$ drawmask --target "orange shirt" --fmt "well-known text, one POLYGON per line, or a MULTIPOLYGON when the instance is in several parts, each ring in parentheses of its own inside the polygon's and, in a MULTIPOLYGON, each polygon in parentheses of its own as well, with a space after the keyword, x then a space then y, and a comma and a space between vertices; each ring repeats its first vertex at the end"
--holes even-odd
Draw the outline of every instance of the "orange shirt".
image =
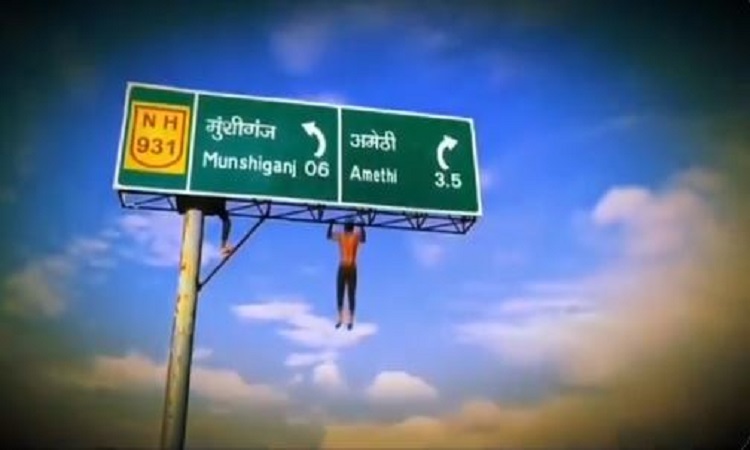
POLYGON ((352 266, 356 265, 357 252, 360 242, 360 238, 359 234, 355 232, 349 233, 341 233, 337 235, 337 240, 339 244, 341 261, 341 264, 347 266, 352 266))

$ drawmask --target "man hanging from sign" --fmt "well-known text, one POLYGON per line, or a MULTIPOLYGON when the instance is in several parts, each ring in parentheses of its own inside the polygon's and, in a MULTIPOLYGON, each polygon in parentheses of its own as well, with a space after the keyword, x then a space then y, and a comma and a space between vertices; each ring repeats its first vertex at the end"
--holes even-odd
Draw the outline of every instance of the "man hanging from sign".
POLYGON ((177 209, 180 214, 184 214, 189 207, 196 207, 204 212, 204 216, 218 216, 222 222, 221 241, 221 254, 225 259, 232 252, 232 248, 228 243, 231 227, 231 221, 226 206, 226 200, 222 198, 206 197, 198 197, 176 196, 177 209))
POLYGON ((342 325, 343 319, 343 304, 345 289, 348 298, 349 314, 349 322, 346 327, 351 330, 353 325, 356 302, 357 274, 357 266, 356 262, 359 245, 365 243, 366 239, 365 227, 360 223, 359 230, 355 231, 353 222, 350 220, 344 224, 344 229, 343 233, 339 232, 333 233, 333 223, 330 223, 327 232, 327 238, 337 242, 340 250, 340 261, 337 274, 336 286, 337 300, 338 321, 335 326, 337 329, 342 325))

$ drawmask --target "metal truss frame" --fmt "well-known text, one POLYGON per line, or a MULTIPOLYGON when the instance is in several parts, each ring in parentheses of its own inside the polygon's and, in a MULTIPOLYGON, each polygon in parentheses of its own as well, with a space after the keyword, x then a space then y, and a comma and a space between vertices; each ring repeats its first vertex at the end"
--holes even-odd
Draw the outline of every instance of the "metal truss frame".
MULTIPOLYGON (((300 204, 281 202, 273 200, 242 200, 227 198, 227 209, 230 216, 256 219, 255 222, 239 241, 232 252, 211 269, 205 279, 197 281, 197 290, 201 291, 205 286, 262 224, 268 219, 307 223, 342 223, 352 220, 362 223, 366 226, 376 228, 450 234, 466 234, 476 222, 476 216, 442 216, 409 212, 381 211, 373 209, 343 207, 315 204, 300 204)), ((118 195, 121 206, 126 209, 152 211, 177 212, 175 194, 161 194, 137 191, 119 190, 118 195)))
MULTIPOLYGON (((366 208, 356 208, 317 204, 301 204, 267 200, 237 199, 227 198, 227 206, 230 216, 260 219, 272 219, 292 222, 338 224, 351 220, 358 221, 369 227, 396 230, 408 230, 422 232, 449 234, 465 234, 475 225, 477 218, 473 216, 439 215, 404 211, 391 211, 366 208)), ((117 191, 122 208, 140 210, 176 212, 175 194, 160 194, 136 191, 117 191)))

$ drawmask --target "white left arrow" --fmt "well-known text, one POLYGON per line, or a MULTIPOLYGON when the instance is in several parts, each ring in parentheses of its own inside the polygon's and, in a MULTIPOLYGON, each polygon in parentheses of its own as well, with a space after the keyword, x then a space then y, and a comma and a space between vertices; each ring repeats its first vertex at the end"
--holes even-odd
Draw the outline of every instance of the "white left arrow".
POLYGON ((321 158, 325 154, 326 148, 326 140, 325 136, 321 130, 319 129, 314 121, 301 124, 303 128, 308 135, 316 138, 318 142, 318 146, 316 151, 313 156, 316 158, 321 158))

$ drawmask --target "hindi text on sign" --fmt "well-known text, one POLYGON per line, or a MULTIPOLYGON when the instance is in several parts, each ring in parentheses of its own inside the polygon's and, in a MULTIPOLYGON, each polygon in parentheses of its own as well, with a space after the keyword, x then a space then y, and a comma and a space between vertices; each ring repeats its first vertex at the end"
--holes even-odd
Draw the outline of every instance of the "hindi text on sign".
POLYGON ((206 132, 212 133, 212 138, 216 141, 221 141, 226 136, 249 136, 259 138, 276 140, 276 126, 262 123, 259 118, 252 122, 245 122, 242 117, 235 115, 229 120, 225 120, 220 116, 213 118, 206 119, 206 132))
POLYGON ((374 130, 370 133, 350 133, 350 145, 352 148, 373 149, 384 151, 396 151, 396 137, 393 131, 389 130, 380 135, 374 130))

